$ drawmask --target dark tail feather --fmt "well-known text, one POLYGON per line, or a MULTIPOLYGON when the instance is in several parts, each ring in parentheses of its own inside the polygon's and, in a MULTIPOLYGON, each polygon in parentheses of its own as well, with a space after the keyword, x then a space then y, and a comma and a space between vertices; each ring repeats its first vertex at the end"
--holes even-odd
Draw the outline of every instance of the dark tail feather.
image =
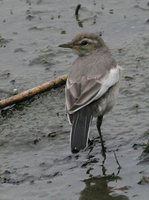
POLYGON ((89 128, 91 117, 91 115, 87 108, 83 108, 81 109, 72 115, 72 124, 71 141, 71 147, 72 153, 76 153, 80 151, 80 150, 85 148, 86 146, 89 132, 89 128))

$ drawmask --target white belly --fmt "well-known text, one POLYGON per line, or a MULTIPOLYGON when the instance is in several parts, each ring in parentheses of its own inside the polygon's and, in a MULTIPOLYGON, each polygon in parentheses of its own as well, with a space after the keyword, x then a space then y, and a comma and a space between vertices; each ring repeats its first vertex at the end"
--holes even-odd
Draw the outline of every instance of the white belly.
POLYGON ((95 102, 95 105, 93 109, 94 109, 93 116, 96 117, 102 115, 103 115, 108 112, 112 109, 116 101, 117 95, 118 97, 119 87, 119 83, 116 84, 108 90, 108 91, 105 95, 95 102))

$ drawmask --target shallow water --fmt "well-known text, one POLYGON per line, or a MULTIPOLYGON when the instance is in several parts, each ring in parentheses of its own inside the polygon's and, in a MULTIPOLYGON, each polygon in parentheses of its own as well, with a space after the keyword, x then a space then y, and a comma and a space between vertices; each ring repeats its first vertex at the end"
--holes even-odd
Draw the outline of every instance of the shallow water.
MULTIPOLYGON (((145 146, 148 141, 149 129, 148 125, 149 113, 149 85, 148 81, 149 77, 148 69, 149 63, 149 30, 148 17, 149 7, 146 0, 124 0, 98 1, 94 0, 74 1, 62 0, 16 0, 12 1, 8 0, 0 0, 0 94, 0 98, 5 98, 15 89, 22 91, 50 80, 57 76, 68 72, 73 61, 76 57, 72 52, 58 48, 58 45, 69 40, 77 33, 83 31, 87 31, 102 32, 104 38, 118 62, 123 68, 121 90, 117 104, 111 113, 106 116, 102 126, 103 136, 106 142, 107 152, 107 156, 104 166, 99 140, 98 138, 93 149, 89 154, 89 149, 78 154, 80 155, 72 155, 70 151, 69 140, 69 133, 70 127, 66 118, 64 106, 64 93, 62 88, 45 93, 15 107, 8 110, 2 110, 0 118, 0 199, 3 200, 32 200, 36 199, 51 200, 95 200, 99 199, 112 200, 139 199, 148 200, 148 183, 141 181, 143 177, 149 177, 149 166, 148 168, 149 157, 147 153, 143 153, 145 146), (79 12, 79 21, 74 16, 75 9, 79 2, 83 5, 79 12), (119 169, 115 159, 113 151, 115 151, 119 162, 123 168, 119 169)), ((94 120, 91 127, 91 137, 96 137, 98 136, 94 120)))

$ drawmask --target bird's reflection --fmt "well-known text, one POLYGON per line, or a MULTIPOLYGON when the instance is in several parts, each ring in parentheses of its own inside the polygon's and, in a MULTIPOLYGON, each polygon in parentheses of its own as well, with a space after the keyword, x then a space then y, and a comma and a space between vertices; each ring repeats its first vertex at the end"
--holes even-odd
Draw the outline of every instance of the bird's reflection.
POLYGON ((111 196, 112 188, 113 187, 109 187, 108 184, 110 181, 114 181, 120 178, 121 177, 110 175, 108 176, 96 177, 92 177, 88 179, 84 180, 85 185, 85 189, 84 189, 81 191, 79 200, 129 200, 129 198, 127 196, 123 195, 111 196))

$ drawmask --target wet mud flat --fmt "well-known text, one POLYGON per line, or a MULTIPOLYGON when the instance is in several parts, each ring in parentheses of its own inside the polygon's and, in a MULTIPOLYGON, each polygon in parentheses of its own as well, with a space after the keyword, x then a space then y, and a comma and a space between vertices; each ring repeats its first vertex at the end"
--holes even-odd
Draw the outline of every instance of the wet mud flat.
MULTIPOLYGON (((14 89, 21 91, 35 86, 50 80, 69 71, 71 64, 76 57, 72 52, 63 50, 57 47, 61 43, 68 41, 77 33, 83 31, 99 31, 114 55, 118 63, 123 67, 121 87, 119 98, 114 110, 106 116, 103 123, 102 128, 103 135, 107 149, 106 159, 103 164, 104 159, 101 154, 100 138, 96 138, 92 151, 88 148, 84 151, 76 155, 72 155, 70 151, 69 140, 69 134, 70 128, 65 114, 64 101, 64 88, 59 88, 35 97, 12 108, 1 110, 0 121, 0 200, 10 200, 14 199, 23 200, 32 200, 36 199, 51 200, 95 200, 99 199, 114 200, 123 200, 128 199, 141 200, 139 199, 148 200, 149 174, 149 152, 148 148, 149 130, 149 81, 149 29, 148 18, 149 6, 148 1, 138 1, 133 0, 119 1, 114 0, 110 1, 72 1, 64 0, 62 4, 59 0, 54 1, 42 0, 20 0, 8 1, 0 0, 0 7, 0 99, 5 98, 11 95, 14 89), (74 16, 76 6, 81 3, 78 19, 74 16), (114 151, 122 168, 120 169, 115 158, 114 151)), ((98 136, 95 124, 97 123, 93 120, 90 132, 90 137, 95 138, 98 136)))

